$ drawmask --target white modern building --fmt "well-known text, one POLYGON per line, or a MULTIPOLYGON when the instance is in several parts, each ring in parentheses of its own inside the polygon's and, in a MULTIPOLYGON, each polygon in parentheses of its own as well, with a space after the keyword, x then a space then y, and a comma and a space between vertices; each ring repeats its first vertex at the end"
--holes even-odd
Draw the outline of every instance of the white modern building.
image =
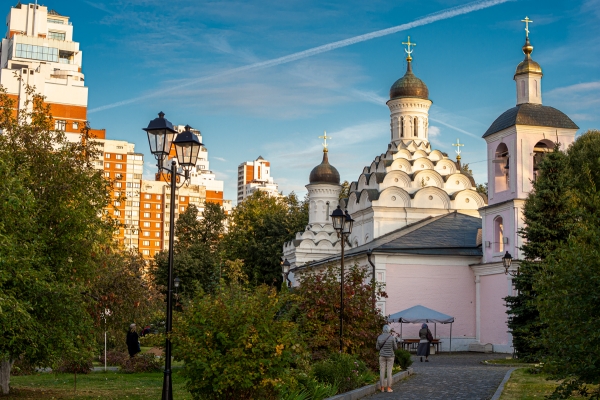
POLYGON ((270 175, 270 162, 260 156, 255 160, 242 163, 238 167, 238 180, 237 201, 239 203, 257 191, 265 192, 272 196, 280 196, 278 186, 270 175))

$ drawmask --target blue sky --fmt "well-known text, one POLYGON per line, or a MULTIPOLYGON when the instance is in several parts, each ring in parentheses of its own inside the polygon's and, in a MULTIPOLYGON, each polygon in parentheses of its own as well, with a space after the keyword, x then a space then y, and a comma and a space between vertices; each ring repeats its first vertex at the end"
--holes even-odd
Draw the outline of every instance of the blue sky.
POLYGON ((534 59, 543 66, 543 102, 567 113, 582 130, 600 127, 600 0, 512 0, 493 6, 263 69, 245 67, 331 43, 408 23, 424 16, 470 3, 458 0, 338 1, 254 1, 134 0, 121 1, 51 0, 46 5, 72 18, 75 40, 81 42, 86 80, 89 91, 89 118, 94 128, 107 128, 107 137, 135 142, 137 151, 146 153, 147 175, 152 175, 154 159, 149 153, 145 133, 141 130, 161 109, 172 123, 188 124, 202 131, 212 169, 225 183, 225 198, 236 200, 237 165, 260 156, 272 162, 271 174, 286 195, 292 190, 303 196, 310 170, 321 161, 320 136, 325 129, 331 137, 330 161, 340 172, 342 179, 356 180, 364 167, 385 150, 389 141, 389 110, 385 104, 391 84, 405 73, 406 63, 402 43, 408 34, 417 45, 413 54, 413 72, 427 84, 433 104, 430 113, 430 134, 433 147, 452 154, 456 138, 465 143, 462 160, 471 164, 477 182, 486 181, 485 141, 480 137, 499 114, 516 105, 513 72, 523 57, 524 24, 519 21, 527 15, 534 21, 529 27, 534 59))

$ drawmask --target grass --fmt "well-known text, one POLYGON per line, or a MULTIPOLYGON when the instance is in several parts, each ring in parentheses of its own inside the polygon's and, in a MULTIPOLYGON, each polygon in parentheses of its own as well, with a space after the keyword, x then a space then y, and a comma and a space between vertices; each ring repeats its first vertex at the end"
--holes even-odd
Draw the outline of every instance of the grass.
MULTIPOLYGON (((66 374, 40 373, 33 375, 11 377, 11 394, 7 396, 0 395, 0 399, 4 400, 13 399, 98 399, 106 400, 121 399, 135 400, 150 399, 159 399, 161 395, 163 372, 149 373, 141 373, 129 374, 109 371, 92 373, 85 375, 77 375, 77 392, 74 391, 74 374, 66 374)), ((190 394, 183 388, 183 379, 174 371, 173 376, 173 397, 182 400, 191 398, 190 394)))
POLYGON ((519 367, 524 366, 533 366, 536 364, 532 363, 527 363, 520 360, 509 357, 510 358, 502 359, 497 359, 487 360, 483 362, 486 364, 498 365, 509 366, 515 366, 519 367))
POLYGON ((559 381, 549 381, 546 374, 532 374, 529 372, 529 368, 521 368, 514 371, 506 384, 501 396, 499 400, 522 400, 543 399, 545 396, 550 395, 559 384, 559 381))

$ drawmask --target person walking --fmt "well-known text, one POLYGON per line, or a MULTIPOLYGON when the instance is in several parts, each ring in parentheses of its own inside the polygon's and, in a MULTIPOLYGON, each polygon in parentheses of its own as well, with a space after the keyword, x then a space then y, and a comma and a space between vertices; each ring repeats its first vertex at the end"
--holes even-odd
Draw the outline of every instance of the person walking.
POLYGON ((395 351, 397 348, 396 340, 390 332, 390 326, 384 325, 382 334, 379 335, 377 339, 376 348, 379 352, 380 372, 380 382, 381 392, 385 392, 386 382, 387 381, 387 391, 389 392, 393 392, 392 387, 392 370, 394 363, 395 355, 395 351), (386 381, 386 374, 388 379, 386 381))
POLYGON ((142 350, 140 348, 139 337, 136 330, 136 324, 132 323, 126 337, 126 342, 129 354, 131 358, 132 358, 142 350))
POLYGON ((423 323, 421 328, 419 331, 419 335, 420 341, 417 350, 417 356, 419 356, 422 363, 423 361, 423 356, 425 356, 425 362, 429 362, 428 358, 430 354, 430 345, 433 340, 433 337, 426 323, 423 323))

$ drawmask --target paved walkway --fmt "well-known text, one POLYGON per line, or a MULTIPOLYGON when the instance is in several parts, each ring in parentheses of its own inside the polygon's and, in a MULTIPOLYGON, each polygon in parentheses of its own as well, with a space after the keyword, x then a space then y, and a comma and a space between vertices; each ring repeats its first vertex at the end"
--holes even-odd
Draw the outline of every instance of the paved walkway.
POLYGON ((460 399, 469 400, 490 399, 503 379, 510 367, 490 366, 481 364, 480 361, 496 358, 507 358, 505 354, 457 353, 451 355, 443 354, 430 356, 428 363, 419 361, 417 357, 413 356, 413 367, 415 374, 393 386, 394 393, 378 393, 365 398, 371 400, 402 400, 406 399, 449 400, 460 399))

